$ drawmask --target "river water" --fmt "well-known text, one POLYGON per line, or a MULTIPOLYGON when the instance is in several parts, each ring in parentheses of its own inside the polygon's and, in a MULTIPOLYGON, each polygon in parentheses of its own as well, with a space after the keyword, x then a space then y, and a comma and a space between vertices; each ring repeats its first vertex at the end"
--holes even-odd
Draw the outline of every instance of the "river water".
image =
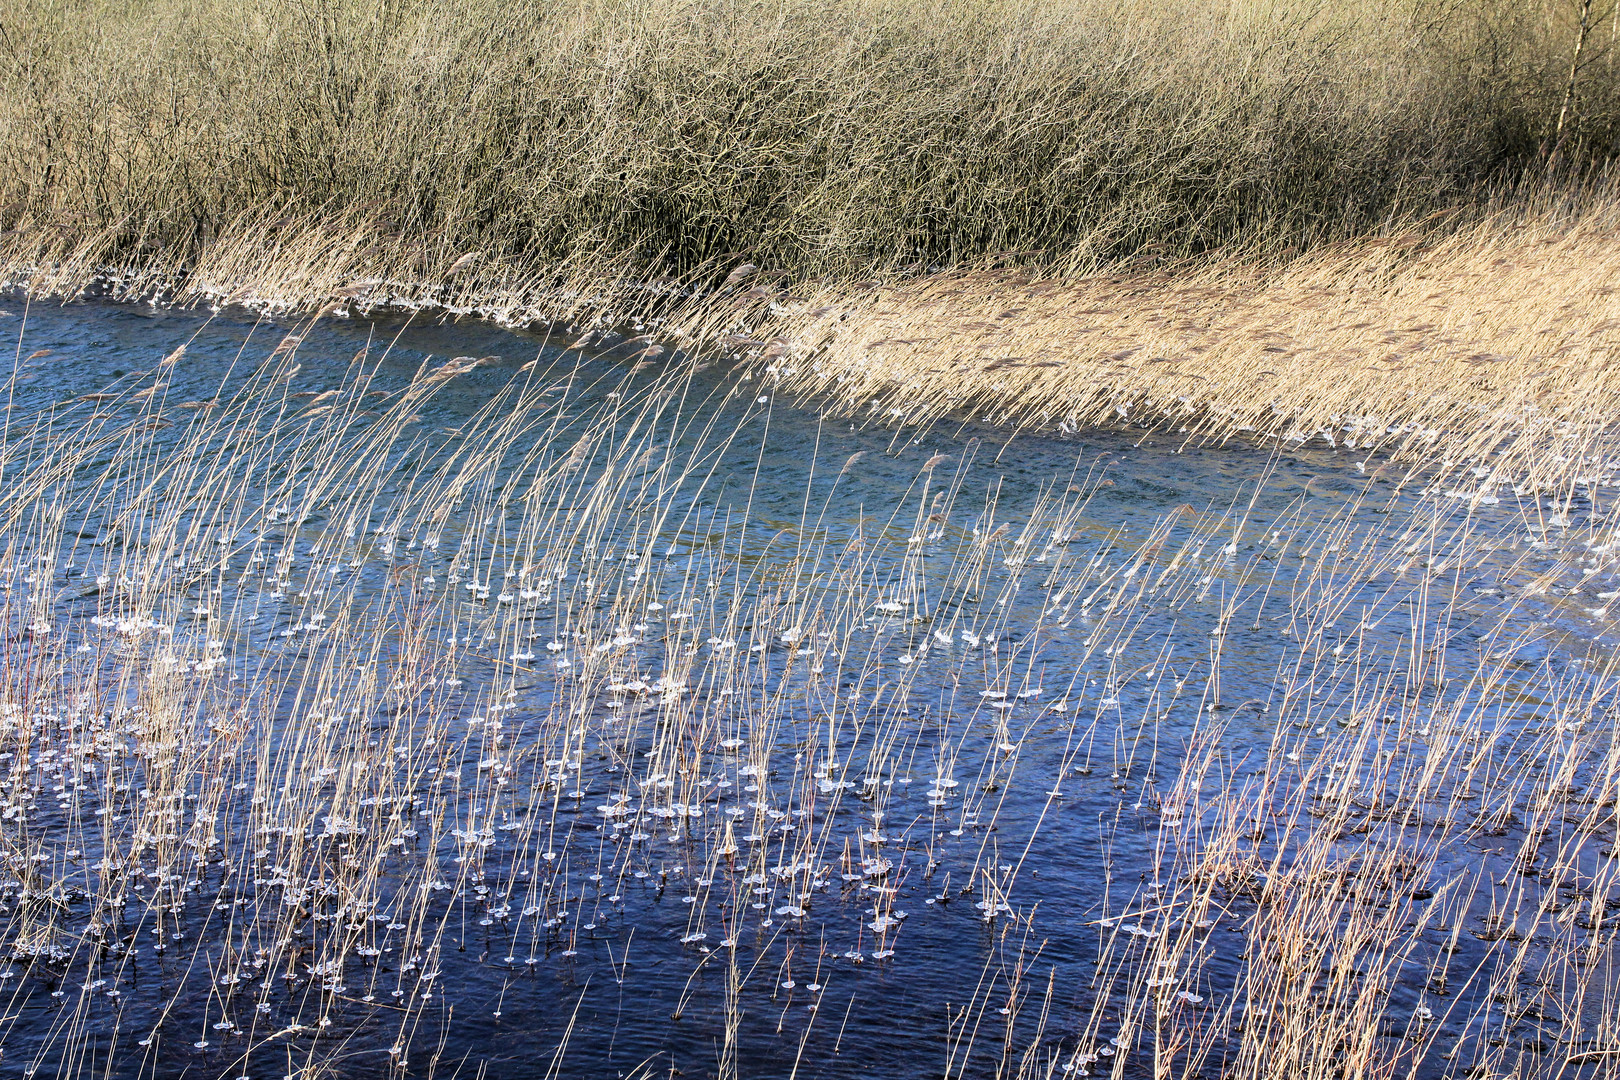
POLYGON ((401 318, 292 321, 86 302, 50 307, 13 298, 0 325, 19 342, 7 405, 5 797, 5 1075, 226 1076, 774 1076, 1227 1075, 1285 1027, 1255 958, 1288 902, 1265 890, 1294 866, 1339 867, 1335 921, 1295 923, 1318 947, 1299 997, 1375 1033, 1358 1054, 1430 1077, 1478 1066, 1580 1076, 1603 1020, 1609 931, 1558 913, 1606 904, 1611 824, 1586 809, 1610 789, 1613 754, 1593 730, 1612 693, 1607 509, 1601 485, 1549 499, 1487 476, 1466 491, 1433 489, 1346 445, 1196 447, 1144 428, 1016 438, 963 417, 925 432, 860 424, 784 399, 741 363, 649 353, 634 327, 569 350, 575 335, 401 318), (1353 936, 1362 908, 1389 920, 1387 938, 1353 936), (1507 989, 1543 1004, 1496 1008, 1507 989), (1357 989, 1332 988, 1337 956, 1357 989))

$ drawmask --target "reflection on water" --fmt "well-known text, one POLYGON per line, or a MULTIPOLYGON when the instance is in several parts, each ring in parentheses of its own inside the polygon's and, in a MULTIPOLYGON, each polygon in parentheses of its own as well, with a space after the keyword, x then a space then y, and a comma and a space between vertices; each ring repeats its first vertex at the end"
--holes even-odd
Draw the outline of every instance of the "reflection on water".
POLYGON ((1137 429, 1060 440, 964 428, 900 433, 818 418, 739 368, 642 363, 485 326, 333 322, 311 328, 87 303, 22 311, 0 324, 20 334, 4 458, 4 764, 6 1072, 237 1075, 743 1076, 1284 1075, 1314 1060, 1328 1076, 1399 1066, 1437 1077, 1479 1068, 1579 1076, 1606 1025, 1614 756, 1601 728, 1611 706, 1609 521, 1587 492, 1552 503, 1503 491, 1435 492, 1340 449, 1191 448, 1137 429))

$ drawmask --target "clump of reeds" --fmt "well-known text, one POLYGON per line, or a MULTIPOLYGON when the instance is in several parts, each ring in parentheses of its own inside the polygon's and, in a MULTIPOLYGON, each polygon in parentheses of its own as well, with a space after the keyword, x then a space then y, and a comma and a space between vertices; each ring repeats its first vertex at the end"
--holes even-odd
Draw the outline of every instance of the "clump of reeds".
POLYGON ((873 465, 856 454, 816 464, 793 522, 716 505, 717 464, 760 432, 758 383, 738 371, 700 401, 691 357, 597 376, 572 360, 518 367, 452 430, 424 425, 438 395, 480 366, 460 357, 385 390, 366 352, 340 373, 309 362, 307 324, 266 348, 206 400, 172 400, 176 352, 129 381, 11 422, 0 445, 0 610, 6 629, 0 709, 0 975, 53 1023, 29 1051, 64 1074, 104 1072, 121 1047, 157 1076, 186 1056, 215 1073, 289 1059, 313 1073, 366 1046, 402 1074, 432 1067, 441 1005, 466 1006, 473 964, 517 973, 580 964, 594 943, 654 937, 691 969, 676 1014, 713 1014, 722 1070, 737 1070, 742 1021, 754 1002, 806 1001, 878 964, 906 972, 911 920, 966 916, 987 929, 984 966, 942 1023, 944 1073, 1046 1077, 1140 1068, 1167 1077, 1377 1076, 1478 1071, 1552 1076, 1620 1050, 1613 1007, 1617 661, 1600 643, 1617 572, 1613 525, 1586 502, 1392 495, 1373 483, 1351 498, 1256 510, 1259 494, 1223 513, 1180 508, 1133 535, 1096 529, 1086 510, 1105 478, 1078 468, 1011 508, 966 488, 974 443, 916 455, 913 481, 882 515, 850 525, 828 508, 873 465), (1099 857, 1094 894, 1077 901, 1097 948, 1086 971, 1042 950, 1037 874, 1092 839, 1138 859, 1127 876, 1099 857), (1065 819, 1064 800, 1085 786, 1113 797, 1112 824, 1065 819), (1534 1056, 1517 1048, 1551 1014, 1559 1032, 1534 1056), (1173 621, 1194 648, 1158 632, 1173 621))
POLYGON ((646 0, 565 4, 332 0, 310 3, 102 5, 89 15, 37 0, 9 4, 0 59, 0 219, 7 266, 72 267, 67 281, 111 264, 161 269, 168 280, 209 265, 215 244, 254 254, 217 285, 229 294, 299 295, 311 278, 330 290, 362 277, 413 282, 470 279, 485 291, 607 253, 646 280, 712 263, 718 283, 738 257, 801 282, 820 275, 851 281, 880 270, 951 268, 996 254, 1050 269, 1085 268, 1126 256, 1307 249, 1475 201, 1484 186, 1602 161, 1614 150, 1613 5, 1607 0, 1569 14, 1512 4, 1247 2, 1217 7, 1174 0, 1052 5, 801 0, 774 6, 646 0))

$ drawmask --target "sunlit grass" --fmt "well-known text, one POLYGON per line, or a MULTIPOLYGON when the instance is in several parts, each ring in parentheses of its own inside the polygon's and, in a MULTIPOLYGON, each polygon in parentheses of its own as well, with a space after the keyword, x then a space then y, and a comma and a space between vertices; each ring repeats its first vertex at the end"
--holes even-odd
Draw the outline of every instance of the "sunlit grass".
POLYGON ((992 257, 1066 274, 1135 257, 1171 259, 1229 249, 1280 257, 1476 205, 1496 191, 1542 175, 1579 176, 1614 153, 1614 3, 1537 2, 1188 3, 1180 0, 896 3, 879 0, 798 0, 785 4, 594 0, 560 4, 327 0, 311 3, 90 5, 15 0, 5 6, 0 72, 0 253, 7 268, 136 266, 182 288, 199 272, 211 288, 305 301, 360 279, 455 285, 487 298, 585 262, 602 278, 700 274, 712 286, 744 260, 795 283, 967 266, 992 257))
MULTIPOLYGON (((7 409, 0 467, 0 1036, 6 1064, 61 1075, 319 1075, 446 1070, 542 972, 638 987, 630 943, 661 955, 677 1022, 712 1033, 713 1059, 679 1064, 744 1077, 767 1014, 801 1066, 868 972, 920 977, 939 961, 912 945, 919 920, 965 919, 983 933, 918 1067, 944 1077, 1600 1077, 1620 1058, 1614 959, 1616 741, 1613 359, 1620 342, 1613 193, 1585 172, 1613 151, 1612 8, 1505 5, 678 5, 489 6, 470 1, 73 11, 26 2, 0 18, 0 268, 36 302, 99 288, 126 302, 239 306, 301 321, 275 341, 250 341, 215 391, 176 401, 185 350, 32 415, 7 409), (1010 509, 975 466, 1018 458, 1018 432, 1070 436, 1106 428, 1130 440, 1332 453, 1288 509, 1256 516, 1274 472, 1246 477, 1218 503, 1099 529, 1089 508, 1113 481, 1106 460, 1083 461, 1010 509), (394 310, 560 329, 532 364, 461 355, 390 382, 381 342, 335 368, 305 357, 318 323, 394 310), (811 458, 790 514, 759 471, 782 415, 802 404, 830 425, 887 429, 910 482, 871 497, 878 449, 811 458), (451 427, 440 397, 475 372, 499 385, 451 427), (1070 813, 1082 799, 1108 800, 1108 821, 1070 813), (1082 934, 1085 965, 1050 941, 1082 934)), ((590 1072, 569 1020, 549 1068, 590 1072)), ((11 364, 8 403, 29 378, 26 333, 11 364)))
POLYGON ((575 959, 600 934, 620 934, 648 889, 686 908, 672 944, 692 967, 678 1012, 716 1010, 720 1067, 734 1068, 745 1014, 765 997, 813 1003, 866 964, 928 964, 906 947, 908 922, 963 904, 987 927, 986 966, 941 1030, 939 1069, 974 1075, 999 1056, 1009 1076, 1100 1074, 1120 1055, 1167 1076, 1381 1076, 1408 1063, 1433 1076, 1479 1069, 1536 1076, 1620 1045, 1610 1001, 1614 798, 1614 658, 1570 630, 1608 625, 1596 591, 1612 582, 1613 529, 1579 505, 1568 523, 1537 521, 1539 500, 1503 514, 1438 490, 1421 498, 1379 483, 1327 514, 1305 501, 1260 528, 1244 512, 1177 511, 1134 539, 1079 528, 1104 474, 1060 476, 1014 517, 963 485, 975 444, 920 460, 910 493, 853 535, 825 519, 836 490, 863 484, 861 456, 818 467, 791 531, 766 537, 746 512, 704 510, 727 446, 754 452, 749 417, 773 406, 738 369, 696 403, 688 357, 590 386, 569 357, 521 372, 453 431, 420 420, 465 363, 424 368, 404 389, 378 391, 369 355, 339 376, 303 369, 302 330, 254 353, 210 401, 167 401, 168 367, 11 425, 3 448, 6 624, 4 939, 21 1016, 51 1018, 36 1060, 71 1073, 102 1069, 110 1032, 156 1076, 181 1052, 219 1066, 274 1057, 316 1072, 366 1041, 407 1071, 424 1067, 443 1036, 438 1005, 460 1002, 468 933, 504 943, 478 962, 520 973, 575 959), (1096 867, 1096 974, 1084 989, 1054 984, 1031 884, 1075 839, 1061 808, 1079 785, 1106 785, 1156 829, 1147 878, 1096 867), (1258 633, 1277 657, 1263 700, 1223 695, 1233 664, 1251 665, 1258 633), (1555 1048, 1524 1057, 1518 1032, 1528 1007, 1562 1017, 1555 1048), (1061 633, 1081 644, 1073 670, 1042 663, 1042 638, 1061 633), (826 945, 797 955, 780 928, 821 925, 826 945), (1149 642, 1168 617, 1198 646, 1149 642), (170 979, 161 1002, 133 977, 156 967, 170 979), (1045 806, 1034 826, 1007 806, 1045 806), (925 882, 921 907, 897 885, 925 882))

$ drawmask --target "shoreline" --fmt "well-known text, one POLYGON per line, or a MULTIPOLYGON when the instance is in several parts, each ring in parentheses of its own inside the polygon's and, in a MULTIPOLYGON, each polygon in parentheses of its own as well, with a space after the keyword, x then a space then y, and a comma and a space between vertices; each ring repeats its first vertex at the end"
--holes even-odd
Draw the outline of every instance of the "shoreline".
POLYGON ((1278 267, 1234 257, 1159 269, 1113 269, 1062 280, 1019 268, 948 270, 857 283, 788 283, 768 269, 739 261, 719 289, 703 287, 726 267, 707 264, 682 277, 654 277, 603 257, 529 271, 462 253, 436 278, 360 272, 353 243, 328 242, 321 260, 310 238, 268 249, 256 229, 220 239, 191 267, 97 265, 91 243, 51 266, 27 266, 17 236, 0 251, 5 284, 36 298, 66 300, 92 294, 118 302, 246 310, 294 318, 424 313, 441 319, 478 318, 510 329, 557 326, 572 334, 627 326, 674 350, 722 355, 825 414, 870 423, 926 427, 955 415, 971 415, 1005 429, 1074 432, 1104 424, 1127 424, 1210 444, 1238 438, 1281 445, 1314 443, 1383 452, 1400 465, 1474 483, 1483 499, 1492 487, 1558 492, 1607 482, 1620 391, 1608 370, 1620 353, 1620 210, 1602 201, 1569 214, 1547 211, 1489 216, 1441 235, 1414 230, 1301 255, 1278 267))

